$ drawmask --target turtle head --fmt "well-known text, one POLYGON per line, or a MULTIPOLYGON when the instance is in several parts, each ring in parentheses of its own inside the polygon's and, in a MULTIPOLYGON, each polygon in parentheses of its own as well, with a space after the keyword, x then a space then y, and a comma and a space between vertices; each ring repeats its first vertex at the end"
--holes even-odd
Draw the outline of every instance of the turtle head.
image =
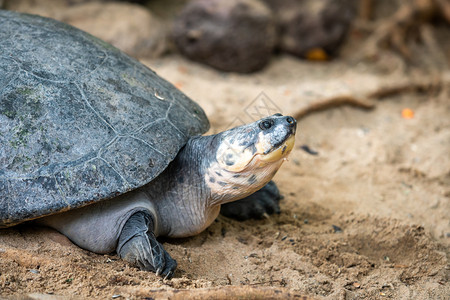
POLYGON ((206 176, 207 185, 211 189, 213 196, 223 202, 233 201, 244 197, 257 191, 270 181, 277 171, 294 146, 296 127, 296 121, 293 117, 276 114, 253 123, 237 127, 218 134, 215 138, 216 148, 215 158, 207 169, 206 176))
POLYGON ((272 116, 264 118, 256 122, 242 126, 237 127, 222 133, 220 143, 216 155, 216 159, 222 168, 231 172, 238 173, 263 168, 271 164, 279 162, 289 154, 293 147, 296 128, 296 123, 295 119, 289 116, 282 116, 280 113, 272 116))

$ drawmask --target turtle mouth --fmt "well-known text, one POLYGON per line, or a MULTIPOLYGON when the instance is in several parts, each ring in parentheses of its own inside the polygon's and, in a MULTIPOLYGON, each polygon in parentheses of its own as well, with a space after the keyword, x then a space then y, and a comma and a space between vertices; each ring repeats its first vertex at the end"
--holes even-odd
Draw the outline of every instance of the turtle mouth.
POLYGON ((292 134, 283 142, 277 146, 273 148, 267 153, 262 153, 264 154, 259 153, 254 156, 258 158, 258 160, 262 163, 272 163, 278 161, 279 161, 284 158, 286 158, 293 148, 295 143, 295 135, 292 134))
POLYGON ((295 142, 295 134, 290 134, 284 141, 271 148, 270 151, 255 153, 251 159, 246 166, 245 169, 260 168, 265 167, 269 165, 276 164, 277 162, 281 164, 287 157, 290 153, 294 146, 295 142))
POLYGON ((289 154, 293 148, 295 143, 295 135, 291 134, 282 142, 276 146, 275 146, 269 151, 265 153, 261 152, 254 153, 249 159, 245 160, 241 160, 241 162, 227 168, 232 172, 239 173, 256 168, 261 168, 278 162, 281 164, 284 160, 289 154))

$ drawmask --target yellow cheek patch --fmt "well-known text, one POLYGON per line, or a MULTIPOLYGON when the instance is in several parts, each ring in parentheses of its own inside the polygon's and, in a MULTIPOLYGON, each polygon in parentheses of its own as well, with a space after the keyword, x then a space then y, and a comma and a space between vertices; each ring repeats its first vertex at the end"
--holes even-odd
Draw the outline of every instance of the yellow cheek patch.
POLYGON ((276 149, 267 154, 260 154, 258 159, 262 162, 271 163, 279 160, 287 156, 293 148, 295 143, 295 136, 291 136, 281 145, 276 149))
POLYGON ((256 154, 262 154, 272 147, 272 146, 268 140, 264 137, 264 133, 262 132, 261 131, 258 135, 258 143, 255 144, 256 150, 256 154))

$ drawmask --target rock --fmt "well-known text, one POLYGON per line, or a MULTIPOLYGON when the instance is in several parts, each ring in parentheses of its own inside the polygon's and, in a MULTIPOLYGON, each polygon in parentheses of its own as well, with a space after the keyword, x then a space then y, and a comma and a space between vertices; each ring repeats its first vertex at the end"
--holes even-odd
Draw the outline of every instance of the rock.
POLYGON ((38 5, 35 0, 17 0, 8 3, 7 8, 13 10, 49 17, 70 24, 87 32, 111 44, 132 56, 141 58, 145 57, 147 58, 160 56, 167 48, 167 32, 156 17, 152 15, 150 11, 141 5, 110 1, 105 2, 91 1, 84 3, 72 3, 71 0, 41 0, 38 5))
POLYGON ((68 8, 69 4, 68 0, 42 0, 38 1, 32 0, 5 0, 5 9, 12 10, 25 13, 34 14, 59 20, 68 8))
POLYGON ((255 0, 230 0, 226 1, 216 0, 198 0, 188 3, 175 21, 173 33, 175 43, 181 53, 193 60, 206 64, 221 70, 246 73, 259 70, 265 66, 269 60, 275 44, 275 24, 271 11, 262 2, 255 0))
POLYGON ((119 1, 135 3, 139 3, 144 4, 146 0, 65 0, 67 1, 71 4, 77 4, 91 2, 110 2, 119 1))
POLYGON ((145 8, 139 5, 128 3, 111 2, 105 3, 91 2, 74 6, 69 9, 61 20, 74 26, 90 33, 110 43, 125 52, 135 57, 156 57, 161 55, 166 49, 166 32, 161 24, 151 12, 145 8))
POLYGON ((356 3, 352 0, 263 0, 274 12, 276 17, 279 36, 278 48, 282 51, 290 53, 303 58, 323 60, 336 55, 340 47, 346 36, 352 22, 356 15, 356 3))

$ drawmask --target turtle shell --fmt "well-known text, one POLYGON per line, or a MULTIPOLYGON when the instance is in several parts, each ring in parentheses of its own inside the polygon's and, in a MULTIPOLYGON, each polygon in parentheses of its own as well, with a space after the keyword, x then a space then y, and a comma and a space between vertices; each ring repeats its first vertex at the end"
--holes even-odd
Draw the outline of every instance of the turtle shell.
POLYGON ((175 157, 179 150, 191 136, 203 133, 210 127, 207 118, 201 107, 151 70, 112 46, 78 29, 51 19, 8 11, 0 11, 0 227, 10 226, 24 221, 86 205, 90 203, 113 197, 144 185, 160 174, 175 157))

